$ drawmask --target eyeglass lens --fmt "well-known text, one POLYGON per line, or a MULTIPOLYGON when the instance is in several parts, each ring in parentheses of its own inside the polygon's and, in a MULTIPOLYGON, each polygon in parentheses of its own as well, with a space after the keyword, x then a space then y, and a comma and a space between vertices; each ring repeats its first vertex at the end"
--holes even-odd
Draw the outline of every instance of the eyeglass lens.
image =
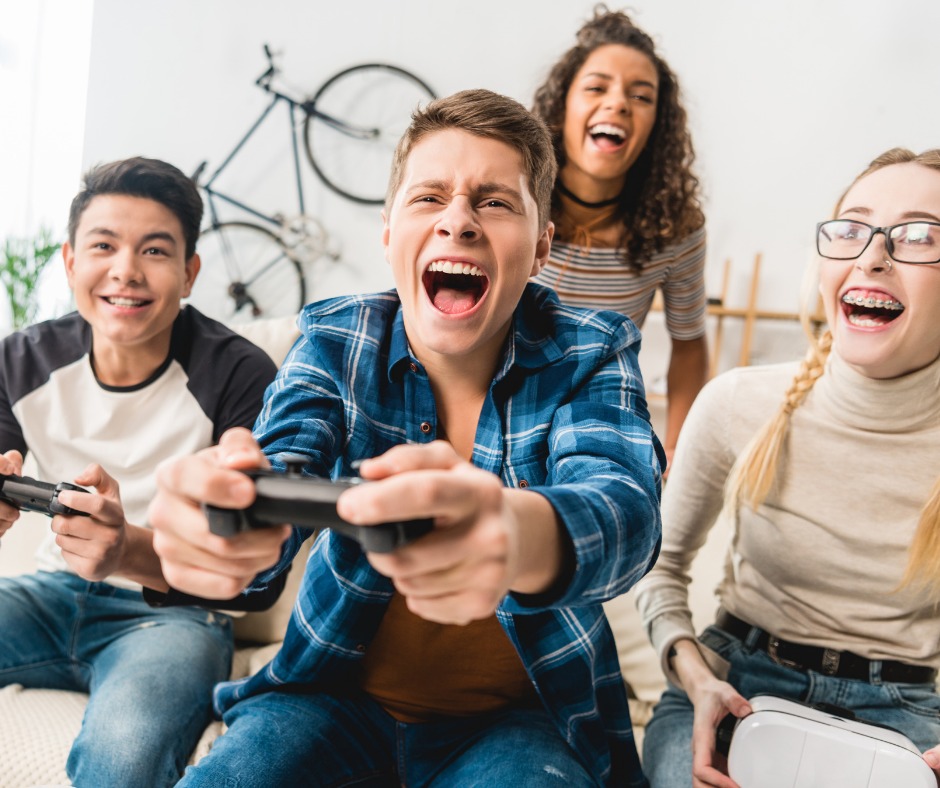
MULTIPOLYGON (((899 262, 918 263, 931 263, 940 262, 940 225, 922 222, 913 222, 895 226, 890 230, 891 250, 891 257, 899 262)), ((821 255, 833 259, 854 259, 860 256, 871 239, 872 228, 863 223, 846 220, 835 220, 821 224, 818 234, 818 250, 821 255)))

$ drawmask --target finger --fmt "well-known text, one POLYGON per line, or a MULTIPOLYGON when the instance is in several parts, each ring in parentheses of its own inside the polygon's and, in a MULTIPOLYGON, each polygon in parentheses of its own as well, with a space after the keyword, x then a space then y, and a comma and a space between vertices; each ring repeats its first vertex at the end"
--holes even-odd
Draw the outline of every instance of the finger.
POLYGON ((78 476, 74 478, 74 483, 81 486, 93 486, 99 495, 103 495, 118 499, 120 494, 118 482, 111 476, 97 463, 92 463, 78 476))
POLYGON ((182 457, 163 462, 158 466, 156 475, 158 486, 173 495, 195 502, 204 502, 225 508, 238 509, 246 508, 255 500, 255 486, 248 477, 237 471, 221 467, 217 458, 210 454, 196 454, 182 457))
POLYGON ((475 620, 480 620, 488 618, 494 614, 497 606, 487 595, 472 591, 466 591, 461 593, 443 596, 435 599, 421 599, 406 597, 406 604, 411 612, 426 620, 442 624, 454 624, 463 626, 475 620))
POLYGON ((940 777, 940 746, 927 750, 923 755, 924 760, 933 771, 940 777))
POLYGON ((241 469, 268 468, 270 464, 249 430, 245 428, 238 427, 227 430, 221 437, 217 448, 220 462, 224 467, 241 469))
POLYGON ((241 577, 234 577, 218 574, 196 567, 172 564, 174 565, 163 565, 164 578, 171 587, 183 592, 207 599, 225 600, 234 598, 249 585, 254 578, 254 574, 241 577))
MULTIPOLYGON (((123 510, 119 503, 109 497, 97 494, 63 490, 58 494, 58 500, 67 507, 89 514, 92 519, 112 527, 123 525, 124 521, 123 510)), ((81 520, 87 523, 87 518, 72 516, 57 515, 55 519, 81 520)))
POLYGON ((720 773, 713 765, 713 759, 715 748, 715 729, 706 719, 694 722, 692 743, 693 759, 693 776, 705 785, 717 788, 740 788, 729 777, 720 773))
POLYGON ((11 524, 20 518, 21 514, 19 509, 5 502, 0 501, 0 521, 6 521, 11 524))
POLYGON ((112 526, 101 523, 92 518, 86 518, 78 516, 71 516, 57 515, 52 519, 51 530, 57 534, 85 541, 106 542, 112 542, 116 529, 112 526))
POLYGON ((360 466, 360 473, 363 478, 377 480, 408 471, 436 469, 446 470, 465 462, 456 452, 449 442, 438 440, 428 444, 416 445, 398 445, 376 458, 364 460, 360 466))
POLYGON ((502 485, 496 475, 474 469, 467 463, 465 470, 424 470, 406 471, 372 484, 354 487, 344 492, 337 501, 337 511, 342 518, 354 524, 363 525, 427 518, 440 518, 444 521, 457 521, 482 510, 496 511, 501 507, 502 485))
POLYGON ((207 520, 199 507, 185 500, 158 492, 149 509, 149 521, 155 532, 155 550, 158 536, 166 536, 163 542, 178 541, 191 544, 199 549, 223 558, 235 560, 263 556, 276 546, 277 550, 290 535, 292 530, 289 526, 252 530, 227 539, 209 532, 207 520))
POLYGON ((257 548, 248 554, 243 554, 237 557, 224 557, 202 549, 188 542, 171 538, 165 534, 154 534, 154 548, 161 560, 167 564, 197 568, 210 573, 233 578, 252 577, 274 566, 280 558, 283 540, 273 540, 262 550, 257 548))
POLYGON ((5 475, 22 475, 23 456, 18 450, 10 450, 0 456, 0 474, 5 475))
POLYGON ((505 572, 502 566, 496 564, 489 566, 472 567, 472 571, 461 567, 452 573, 439 573, 432 577, 423 576, 409 580, 392 579, 396 588, 403 596, 417 600, 433 600, 448 596, 472 592, 485 597, 494 609, 506 594, 505 572))

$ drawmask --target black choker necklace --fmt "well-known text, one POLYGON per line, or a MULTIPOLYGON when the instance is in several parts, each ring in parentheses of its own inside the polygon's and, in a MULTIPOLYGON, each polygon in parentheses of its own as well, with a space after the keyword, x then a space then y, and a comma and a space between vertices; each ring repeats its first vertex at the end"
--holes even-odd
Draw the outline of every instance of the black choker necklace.
POLYGON ((583 200, 566 188, 559 178, 556 181, 556 186, 560 192, 577 204, 586 208, 598 208, 607 207, 618 203, 620 199, 619 195, 610 199, 598 202, 590 202, 583 200))

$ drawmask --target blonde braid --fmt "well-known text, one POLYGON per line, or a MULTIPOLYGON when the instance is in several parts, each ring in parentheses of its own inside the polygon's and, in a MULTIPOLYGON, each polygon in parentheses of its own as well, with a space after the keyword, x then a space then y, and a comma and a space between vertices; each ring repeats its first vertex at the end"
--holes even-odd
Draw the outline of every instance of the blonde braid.
POLYGON ((735 513, 742 503, 747 503, 754 511, 765 500, 774 481, 780 456, 792 413, 799 406, 825 370, 825 364, 832 346, 832 334, 827 330, 818 341, 813 340, 796 376, 785 394, 784 399, 774 416, 755 434, 734 463, 725 486, 724 509, 735 513))
POLYGON ((933 488, 921 515, 911 548, 907 567, 899 589, 912 584, 918 590, 928 590, 933 597, 940 595, 940 478, 933 488))

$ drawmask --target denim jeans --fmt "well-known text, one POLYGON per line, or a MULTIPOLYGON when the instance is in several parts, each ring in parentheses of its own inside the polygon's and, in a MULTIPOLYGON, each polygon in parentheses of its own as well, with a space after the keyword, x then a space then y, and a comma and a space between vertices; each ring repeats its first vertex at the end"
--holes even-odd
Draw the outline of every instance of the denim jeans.
MULTIPOLYGON (((700 641, 731 663, 727 680, 745 699, 760 694, 773 694, 812 704, 826 702, 854 711, 861 718, 889 726, 903 733, 923 751, 940 744, 940 700, 934 684, 907 684, 885 683, 880 680, 880 662, 873 662, 871 682, 830 677, 811 671, 801 671, 777 665, 765 652, 754 650, 753 641, 760 630, 754 630, 746 643, 716 627, 711 626, 702 633, 700 641)), ((643 750, 643 765, 652 788, 688 788, 692 783, 692 763, 691 744, 693 720, 693 707, 685 692, 670 686, 655 709, 653 717, 646 727, 643 750)))
POLYGON ((594 781, 544 710, 511 710, 484 716, 415 724, 399 723, 364 693, 313 692, 306 694, 279 691, 258 695, 237 703, 223 718, 229 728, 197 766, 188 768, 178 788, 269 788, 280 785, 295 788, 330 788, 355 785, 359 788, 425 787, 442 788, 536 788, 598 788, 594 781))
POLYGON ((91 693, 80 733, 73 744, 65 771, 77 788, 164 788, 177 782, 203 729, 211 721, 211 691, 214 684, 228 677, 233 649, 232 625, 228 616, 192 608, 152 609, 143 601, 141 593, 87 581, 65 572, 43 572, 16 578, 0 578, 0 686, 17 683, 29 688, 60 689, 91 693))

